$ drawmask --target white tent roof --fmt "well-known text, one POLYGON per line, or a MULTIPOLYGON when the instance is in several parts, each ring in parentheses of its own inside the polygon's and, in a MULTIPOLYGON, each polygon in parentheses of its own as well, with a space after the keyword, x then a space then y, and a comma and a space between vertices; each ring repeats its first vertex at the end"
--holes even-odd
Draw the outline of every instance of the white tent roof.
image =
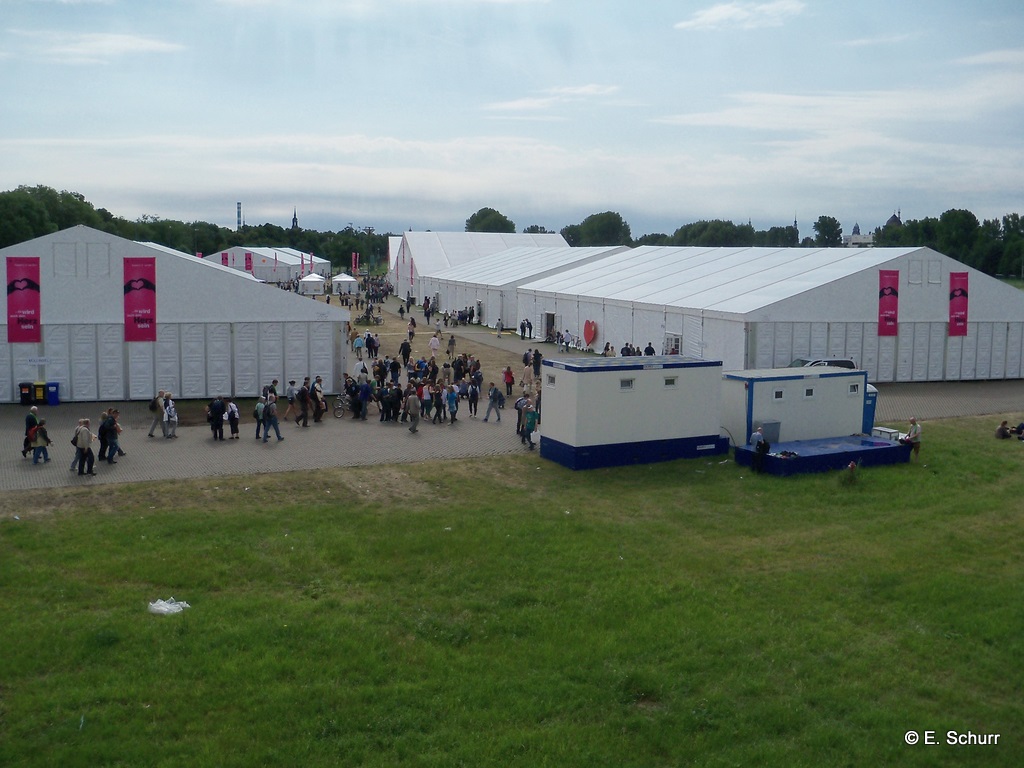
MULTIPOLYGON (((348 320, 350 315, 344 308, 308 302, 287 291, 273 290, 257 281, 242 278, 238 270, 168 248, 138 243, 82 225, 74 227, 0 250, 0 255, 39 256, 49 263, 43 268, 55 272, 54 261, 62 262, 60 277, 49 278, 42 294, 42 319, 44 324, 73 322, 123 324, 123 305, 117 300, 111 300, 122 288, 119 271, 124 257, 155 257, 157 273, 157 323, 262 322, 272 317, 275 321, 348 320), (80 261, 85 271, 74 271, 75 279, 64 279, 64 274, 80 261), (85 258, 65 254, 89 254, 85 258)), ((6 312, 6 296, 0 302, 6 312)))
POLYGON ((342 272, 332 277, 332 282, 357 282, 356 278, 351 276, 346 273, 342 272))
POLYGON ((560 234, 530 234, 466 232, 406 232, 403 236, 404 245, 409 255, 414 261, 418 275, 435 275, 441 271, 475 260, 483 256, 517 247, 527 246, 540 247, 568 247, 566 242, 560 234))
POLYGON ((572 247, 568 246, 548 247, 524 246, 497 252, 467 263, 452 267, 433 276, 438 281, 474 283, 498 287, 519 284, 528 280, 533 280, 577 266, 590 263, 629 250, 628 246, 596 247, 572 247))
POLYGON ((878 267, 920 248, 902 248, 726 248, 644 246, 522 285, 525 290, 713 311, 732 314, 746 314, 864 270, 878 267))
POLYGON ((197 259, 192 255, 157 243, 149 242, 142 242, 137 241, 141 245, 170 254, 180 257, 190 258, 197 262, 211 267, 215 267, 222 270, 226 270, 238 276, 251 281, 261 282, 250 273, 240 271, 230 267, 225 267, 214 261, 207 261, 203 259, 197 259))
POLYGON ((325 278, 323 276, 316 274, 311 274, 301 278, 299 282, 302 283, 325 282, 325 278))

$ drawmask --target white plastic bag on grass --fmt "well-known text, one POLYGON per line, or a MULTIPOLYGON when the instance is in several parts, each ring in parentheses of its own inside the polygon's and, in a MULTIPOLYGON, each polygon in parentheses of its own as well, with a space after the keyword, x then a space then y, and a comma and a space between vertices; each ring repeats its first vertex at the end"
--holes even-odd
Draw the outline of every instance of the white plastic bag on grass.
POLYGON ((190 606, 187 602, 181 601, 177 601, 172 597, 165 601, 161 599, 149 603, 149 612, 158 615, 167 615, 179 613, 190 606))

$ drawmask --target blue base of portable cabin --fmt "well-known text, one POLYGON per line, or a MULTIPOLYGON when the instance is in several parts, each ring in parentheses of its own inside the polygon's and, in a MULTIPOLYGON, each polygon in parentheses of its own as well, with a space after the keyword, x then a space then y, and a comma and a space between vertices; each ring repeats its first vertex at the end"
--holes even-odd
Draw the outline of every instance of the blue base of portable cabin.
POLYGON ((600 445, 574 446, 541 435, 540 441, 540 456, 574 470, 641 464, 696 458, 704 456, 728 454, 729 439, 718 435, 600 445))
MULTIPOLYGON (((864 467, 910 462, 911 447, 890 441, 857 436, 850 436, 778 443, 771 446, 772 452, 764 457, 763 469, 765 473, 779 476, 844 469, 853 461, 864 467), (794 454, 789 456, 781 456, 783 452, 794 454)), ((751 446, 738 446, 735 450, 735 459, 738 466, 752 467, 753 450, 751 446)))

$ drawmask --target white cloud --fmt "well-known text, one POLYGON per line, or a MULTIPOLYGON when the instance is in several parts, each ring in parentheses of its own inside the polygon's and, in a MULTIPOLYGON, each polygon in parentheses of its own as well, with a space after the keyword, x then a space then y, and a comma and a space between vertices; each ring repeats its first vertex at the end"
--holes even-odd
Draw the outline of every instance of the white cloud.
POLYGON ((485 109, 493 111, 509 112, 522 111, 537 111, 547 109, 560 104, 579 102, 591 99, 597 99, 613 95, 619 91, 619 87, 612 85, 589 84, 580 86, 555 87, 546 89, 536 96, 530 96, 502 102, 496 102, 486 105, 485 109))
POLYGON ((111 33, 70 33, 45 31, 12 30, 12 34, 27 41, 29 45, 24 54, 65 63, 105 63, 112 59, 134 54, 173 53, 185 49, 182 45, 145 36, 111 33))
POLYGON ((675 29, 690 30, 717 29, 727 27, 736 27, 747 30, 756 28, 781 26, 787 18, 798 15, 804 10, 805 4, 799 0, 775 0, 771 2, 758 3, 750 2, 735 2, 721 3, 696 12, 689 20, 680 22, 675 25, 675 29))
POLYGON ((958 59, 957 63, 968 65, 1001 65, 1020 66, 1024 65, 1024 49, 1008 49, 988 52, 958 59))
POLYGON ((912 39, 916 36, 908 33, 904 34, 888 35, 871 38, 863 38, 845 41, 841 44, 847 47, 863 47, 886 46, 898 45, 912 39))

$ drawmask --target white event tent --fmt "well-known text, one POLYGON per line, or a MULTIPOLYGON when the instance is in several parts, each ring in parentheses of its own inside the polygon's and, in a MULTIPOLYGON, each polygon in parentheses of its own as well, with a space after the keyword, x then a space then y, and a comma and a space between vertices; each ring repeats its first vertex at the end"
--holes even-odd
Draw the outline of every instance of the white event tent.
POLYGON ((310 274, 317 274, 326 278, 330 275, 331 265, 328 260, 290 248, 250 246, 234 246, 205 256, 204 261, 220 264, 233 269, 249 272, 260 281, 271 283, 283 283, 299 279, 310 274))
POLYGON ((411 294, 418 304, 427 294, 422 291, 419 281, 421 277, 435 275, 452 267, 470 262, 493 253, 523 246, 555 247, 568 245, 560 234, 527 234, 471 232, 405 232, 396 248, 394 241, 389 241, 389 279, 397 296, 404 297, 411 294))
POLYGON ((342 272, 335 275, 331 278, 332 286, 332 292, 335 294, 353 294, 358 292, 359 286, 358 280, 346 273, 342 272))
POLYGON ((524 246, 497 252, 420 279, 421 290, 439 309, 456 311, 473 306, 476 310, 475 317, 482 323, 493 327, 500 317, 507 328, 515 328, 524 317, 518 317, 517 286, 630 250, 627 246, 597 247, 574 247, 565 246, 549 247, 524 246))
POLYGON ((325 291, 326 280, 323 276, 316 274, 310 274, 300 279, 298 283, 298 293, 305 295, 323 295, 325 291))
POLYGON ((599 351, 607 341, 617 350, 627 342, 705 359, 723 359, 725 370, 775 368, 801 356, 850 356, 875 382, 1024 378, 1024 293, 929 248, 724 248, 643 246, 525 284, 518 289, 518 317, 531 319, 536 328, 566 330, 578 337, 587 325, 595 335, 591 347, 599 351), (882 280, 890 280, 892 306, 897 308, 891 335, 880 335, 882 280), (964 335, 952 333, 953 303, 961 287, 966 315, 964 335))
POLYGON ((4 337, 9 342, 0 349, 0 403, 17 400, 19 382, 56 382, 62 401, 150 399, 158 389, 170 390, 179 398, 207 398, 219 394, 254 397, 273 377, 282 381, 319 374, 335 385, 346 368, 348 311, 339 306, 309 301, 251 279, 228 267, 169 249, 135 242, 82 225, 0 249, 14 295, 4 296, 4 337), (135 297, 144 295, 153 318, 150 340, 128 340, 135 297), (15 324, 30 325, 40 340, 24 342, 15 324), (32 285, 31 296, 18 287, 32 285), (135 269, 142 269, 144 277, 135 277, 135 269), (28 302, 29 308, 20 307, 14 302, 28 302))

